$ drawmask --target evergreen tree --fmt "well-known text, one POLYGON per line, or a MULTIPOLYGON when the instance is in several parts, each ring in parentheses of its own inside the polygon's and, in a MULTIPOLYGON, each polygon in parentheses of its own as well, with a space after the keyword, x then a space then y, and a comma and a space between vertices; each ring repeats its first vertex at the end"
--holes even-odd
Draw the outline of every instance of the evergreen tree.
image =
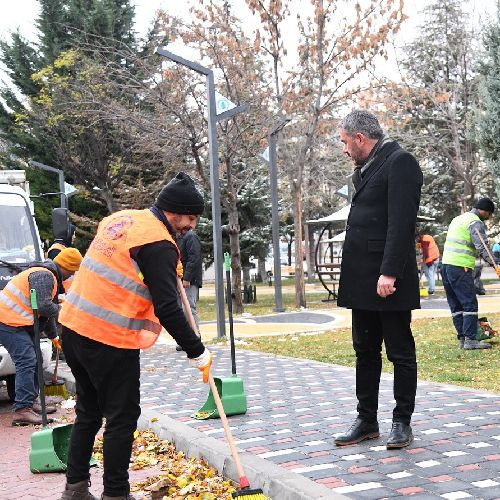
POLYGON ((486 28, 483 40, 486 53, 482 60, 480 70, 482 77, 480 87, 482 111, 478 114, 479 140, 481 148, 488 165, 492 172, 498 200, 500 197, 500 146, 499 142, 500 134, 500 2, 498 2, 496 19, 486 28))
MULTIPOLYGON (((96 51, 101 44, 103 53, 120 44, 135 45, 135 36, 133 30, 134 8, 130 0, 39 0, 41 10, 36 23, 39 33, 39 44, 30 44, 16 31, 9 40, 0 41, 0 59, 5 66, 11 81, 9 85, 0 89, 0 139, 6 146, 0 153, 0 159, 5 167, 10 168, 21 165, 17 159, 27 161, 33 159, 65 170, 65 165, 60 163, 53 147, 53 139, 45 128, 33 121, 32 106, 33 101, 39 98, 43 85, 43 81, 34 79, 33 75, 54 62, 62 52, 73 47, 90 46, 96 51)), ((57 191, 57 185, 51 174, 28 168, 27 175, 31 183, 33 193, 40 192, 52 185, 51 191, 57 191)), ((50 214, 53 202, 46 200, 38 200, 35 204, 41 232, 45 237, 50 234, 50 214)), ((89 201, 83 200, 73 206, 83 205, 91 212, 100 211, 99 206, 89 207, 89 201)), ((75 182, 70 173, 68 182, 75 182)))

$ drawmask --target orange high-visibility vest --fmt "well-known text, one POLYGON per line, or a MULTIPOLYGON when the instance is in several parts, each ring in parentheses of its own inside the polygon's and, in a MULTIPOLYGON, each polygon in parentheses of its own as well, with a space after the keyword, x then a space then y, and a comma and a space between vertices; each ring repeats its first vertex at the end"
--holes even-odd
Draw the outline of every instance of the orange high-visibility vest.
POLYGON ((105 344, 120 348, 137 349, 144 349, 153 345, 163 328, 155 315, 150 291, 143 281, 138 264, 130 257, 130 250, 151 243, 165 240, 171 242, 177 250, 178 256, 177 273, 182 277, 182 266, 180 262, 180 253, 174 240, 165 226, 149 209, 143 210, 123 210, 103 219, 99 225, 97 233, 88 250, 65 298, 59 316, 59 323, 81 335, 105 344))
POLYGON ((31 273, 38 271, 44 271, 50 274, 53 279, 52 299, 54 299, 58 289, 56 277, 50 270, 40 266, 35 266, 24 271, 13 277, 6 286, 0 293, 0 322, 13 327, 26 326, 33 325, 34 321, 33 311, 31 306, 30 295, 29 277, 31 273))
POLYGON ((420 238, 424 242, 428 242, 428 254, 426 258, 425 257, 425 262, 426 264, 430 264, 440 257, 440 253, 439 249, 433 237, 429 235, 424 235, 420 238))

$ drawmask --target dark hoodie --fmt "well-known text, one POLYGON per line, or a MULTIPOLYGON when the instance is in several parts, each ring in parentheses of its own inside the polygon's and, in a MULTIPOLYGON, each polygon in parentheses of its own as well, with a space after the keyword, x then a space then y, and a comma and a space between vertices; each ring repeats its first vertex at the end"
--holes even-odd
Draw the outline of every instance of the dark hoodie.
POLYGON ((43 271, 36 271, 30 274, 28 280, 30 289, 35 289, 37 297, 38 313, 41 317, 41 328, 44 329, 46 336, 51 339, 57 337, 56 323, 60 307, 57 301, 57 294, 52 300, 53 282, 53 275, 57 278, 58 290, 62 282, 62 277, 56 264, 50 260, 47 260, 42 263, 37 263, 34 265, 43 267, 47 269, 43 271))

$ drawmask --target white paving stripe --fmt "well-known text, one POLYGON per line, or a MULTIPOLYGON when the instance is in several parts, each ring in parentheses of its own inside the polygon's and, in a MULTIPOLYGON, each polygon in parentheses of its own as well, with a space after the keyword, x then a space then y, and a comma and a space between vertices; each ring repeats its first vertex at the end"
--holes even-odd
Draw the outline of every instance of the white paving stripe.
POLYGON ((491 444, 484 442, 477 442, 475 443, 469 443, 467 446, 474 448, 481 448, 493 446, 491 444))
POLYGON ((332 463, 327 463, 325 464, 320 464, 307 467, 298 468, 294 468, 293 471, 295 473, 303 473, 321 470, 333 469, 339 467, 332 463))
POLYGON ((340 458, 343 460, 349 461, 354 460, 360 460, 364 458, 366 458, 366 456, 362 454, 354 454, 352 455, 345 455, 340 458))
POLYGON ((250 443, 252 442, 265 441, 265 438, 261 437, 253 437, 251 438, 239 440, 235 440, 235 443, 238 444, 250 443))
POLYGON ((469 453, 463 451, 457 450, 455 451, 453 451, 443 452, 443 455, 448 457, 452 457, 466 455, 469 453))
POLYGON ((477 487, 482 488, 492 487, 496 486, 500 484, 499 482, 489 479, 487 480, 477 481, 470 483, 473 485, 477 487))
POLYGON ((425 468, 433 467, 441 464, 440 463, 440 462, 433 460, 426 460, 428 461, 416 462, 415 466, 416 464, 418 467, 425 468))
POLYGON ((391 478, 392 479, 399 479, 412 476, 412 474, 405 471, 401 472, 399 472, 387 474, 387 476, 391 478))
POLYGON ((268 452, 260 454, 258 454, 259 457, 264 458, 268 458, 296 453, 298 451, 294 449, 283 449, 285 450, 280 450, 268 452))
MULTIPOLYGON (((349 486, 345 486, 333 489, 333 491, 341 494, 346 493, 351 493, 369 490, 383 487, 382 486, 381 483, 375 482, 369 482, 367 483, 360 483, 355 485, 349 486)), ((296 470, 294 468, 294 473, 296 470)))
POLYGON ((447 499, 448 500, 458 500, 464 498, 469 498, 472 496, 471 495, 465 492, 461 491, 456 491, 454 492, 446 493, 440 496, 447 499))

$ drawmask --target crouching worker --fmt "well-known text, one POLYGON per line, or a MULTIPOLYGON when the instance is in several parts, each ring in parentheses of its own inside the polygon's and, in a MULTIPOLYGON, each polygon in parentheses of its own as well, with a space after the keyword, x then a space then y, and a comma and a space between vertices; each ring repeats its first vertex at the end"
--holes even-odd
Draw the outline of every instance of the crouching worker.
POLYGON ((150 348, 157 339, 163 326, 187 354, 190 364, 203 372, 203 380, 207 381, 212 359, 211 355, 187 321, 178 300, 177 276, 182 274, 179 251, 174 238, 179 237, 195 227, 204 207, 203 198, 188 175, 180 172, 163 188, 153 206, 149 209, 119 211, 102 220, 63 304, 59 320, 63 327, 63 350, 76 381, 76 418, 70 440, 65 488, 61 500, 90 500, 95 498, 89 491, 89 464, 95 438, 105 417, 106 421, 103 439, 104 491, 102 499, 131 499, 128 470, 133 440, 140 411, 140 349, 150 348))
MULTIPOLYGON (((40 382, 37 376, 37 363, 34 345, 34 318, 30 300, 30 289, 36 290, 40 323, 48 337, 57 349, 61 349, 56 330, 56 322, 60 307, 57 303, 57 291, 62 282, 77 271, 82 260, 80 252, 72 247, 61 251, 54 261, 49 260, 36 264, 15 276, 0 293, 0 343, 5 347, 12 359, 16 367, 14 413, 12 425, 42 425, 41 408, 36 401, 40 382)), ((57 408, 47 405, 47 413, 54 413, 57 408)))

